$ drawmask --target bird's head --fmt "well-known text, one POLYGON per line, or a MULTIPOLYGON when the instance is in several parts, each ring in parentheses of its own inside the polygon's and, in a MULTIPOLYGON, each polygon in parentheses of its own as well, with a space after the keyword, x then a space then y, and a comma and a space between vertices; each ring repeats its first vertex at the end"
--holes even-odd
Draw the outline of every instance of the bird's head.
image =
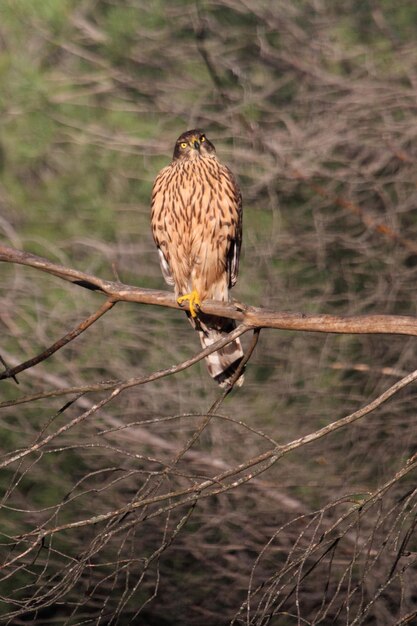
POLYGON ((207 139, 204 131, 200 129, 195 129, 184 132, 177 140, 174 149, 173 160, 191 160, 215 154, 215 149, 213 144, 207 139))

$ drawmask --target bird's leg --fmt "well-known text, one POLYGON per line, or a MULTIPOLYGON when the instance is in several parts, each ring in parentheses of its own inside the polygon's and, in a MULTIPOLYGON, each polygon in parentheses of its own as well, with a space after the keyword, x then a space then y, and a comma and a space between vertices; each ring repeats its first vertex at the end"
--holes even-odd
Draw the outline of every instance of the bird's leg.
POLYGON ((195 288, 193 291, 178 298, 177 299, 178 304, 181 306, 183 302, 188 301, 189 303, 189 308, 192 318, 198 317, 197 316, 196 306, 198 309, 201 305, 200 297, 195 288))

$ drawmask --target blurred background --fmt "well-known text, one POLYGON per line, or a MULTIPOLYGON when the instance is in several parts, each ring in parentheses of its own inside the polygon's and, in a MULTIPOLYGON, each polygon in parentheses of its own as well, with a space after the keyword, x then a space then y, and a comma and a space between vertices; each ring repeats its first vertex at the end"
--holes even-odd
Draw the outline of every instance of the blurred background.
MULTIPOLYGON (((0 241, 79 270, 142 287, 165 289, 150 229, 150 194, 155 175, 170 161, 175 140, 187 128, 202 127, 239 180, 244 202, 244 235, 240 274, 233 296, 244 303, 282 311, 352 315, 375 313, 415 315, 417 270, 417 4, 411 0, 348 0, 340 4, 326 0, 151 0, 2 0, 0 8, 0 241)), ((344 531, 344 547, 315 568, 297 554, 350 510, 351 504, 390 480, 416 450, 416 389, 411 385, 366 419, 283 458, 253 483, 199 502, 181 533, 156 554, 185 511, 144 518, 109 541, 95 525, 86 530, 58 533, 38 553, 31 551, 6 570, 1 589, 0 615, 5 623, 214 625, 232 622, 249 624, 400 624, 417 609, 413 542, 415 472, 398 481, 355 527, 344 531), (282 579, 288 556, 298 561, 297 594, 291 591, 295 578, 282 579), (401 561, 403 533, 408 533, 406 565, 401 561), (240 615, 250 588, 255 596, 240 615)), ((3 507, 0 525, 3 558, 10 560, 18 535, 125 506, 143 489, 158 464, 166 464, 189 438, 219 392, 201 363, 184 372, 132 389, 37 452, 7 467, 0 479, 3 507)), ((271 447, 260 431, 281 445, 311 432, 361 407, 416 367, 416 339, 396 336, 345 336, 264 330, 247 370, 245 385, 229 397, 169 482, 172 489, 253 457, 271 447)), ((122 302, 84 334, 45 362, 0 385, 3 403, 61 388, 144 375, 187 359, 199 350, 198 338, 180 312, 122 302)), ((0 353, 8 365, 15 365, 39 353, 99 307, 102 297, 27 267, 0 265, 0 353)), ((63 410, 65 396, 2 407, 0 430, 4 458, 65 424, 103 396, 89 394, 63 410)))

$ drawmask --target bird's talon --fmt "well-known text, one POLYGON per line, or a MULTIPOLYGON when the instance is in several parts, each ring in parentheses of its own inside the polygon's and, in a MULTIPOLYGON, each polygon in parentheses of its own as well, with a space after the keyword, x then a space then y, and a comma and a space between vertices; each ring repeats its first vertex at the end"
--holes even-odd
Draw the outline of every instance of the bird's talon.
POLYGON ((201 302, 198 294, 196 290, 195 290, 178 298, 177 302, 181 307, 184 302, 189 301, 189 309, 192 317, 197 317, 197 310, 201 307, 201 302))

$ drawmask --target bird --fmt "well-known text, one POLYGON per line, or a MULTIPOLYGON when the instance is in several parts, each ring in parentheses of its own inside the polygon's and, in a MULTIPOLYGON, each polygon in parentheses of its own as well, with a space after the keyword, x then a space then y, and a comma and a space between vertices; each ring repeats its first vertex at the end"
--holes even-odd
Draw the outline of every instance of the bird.
MULTIPOLYGON (((178 304, 189 303, 188 317, 194 329, 198 331, 202 347, 207 348, 220 339, 225 337, 236 327, 235 320, 206 314, 200 310, 201 303, 207 299, 230 302, 229 292, 237 280, 242 239, 242 196, 235 177, 229 168, 218 160, 214 146, 202 129, 191 129, 181 134, 176 141, 171 162, 158 173, 153 184, 151 203, 151 218, 152 234, 158 250, 162 275, 168 285, 173 285, 178 304)), ((221 387, 229 387, 243 357, 243 349, 239 339, 233 339, 230 343, 207 356, 206 363, 209 373, 221 387)), ((244 378, 243 371, 235 382, 237 386, 242 385, 244 378)))

